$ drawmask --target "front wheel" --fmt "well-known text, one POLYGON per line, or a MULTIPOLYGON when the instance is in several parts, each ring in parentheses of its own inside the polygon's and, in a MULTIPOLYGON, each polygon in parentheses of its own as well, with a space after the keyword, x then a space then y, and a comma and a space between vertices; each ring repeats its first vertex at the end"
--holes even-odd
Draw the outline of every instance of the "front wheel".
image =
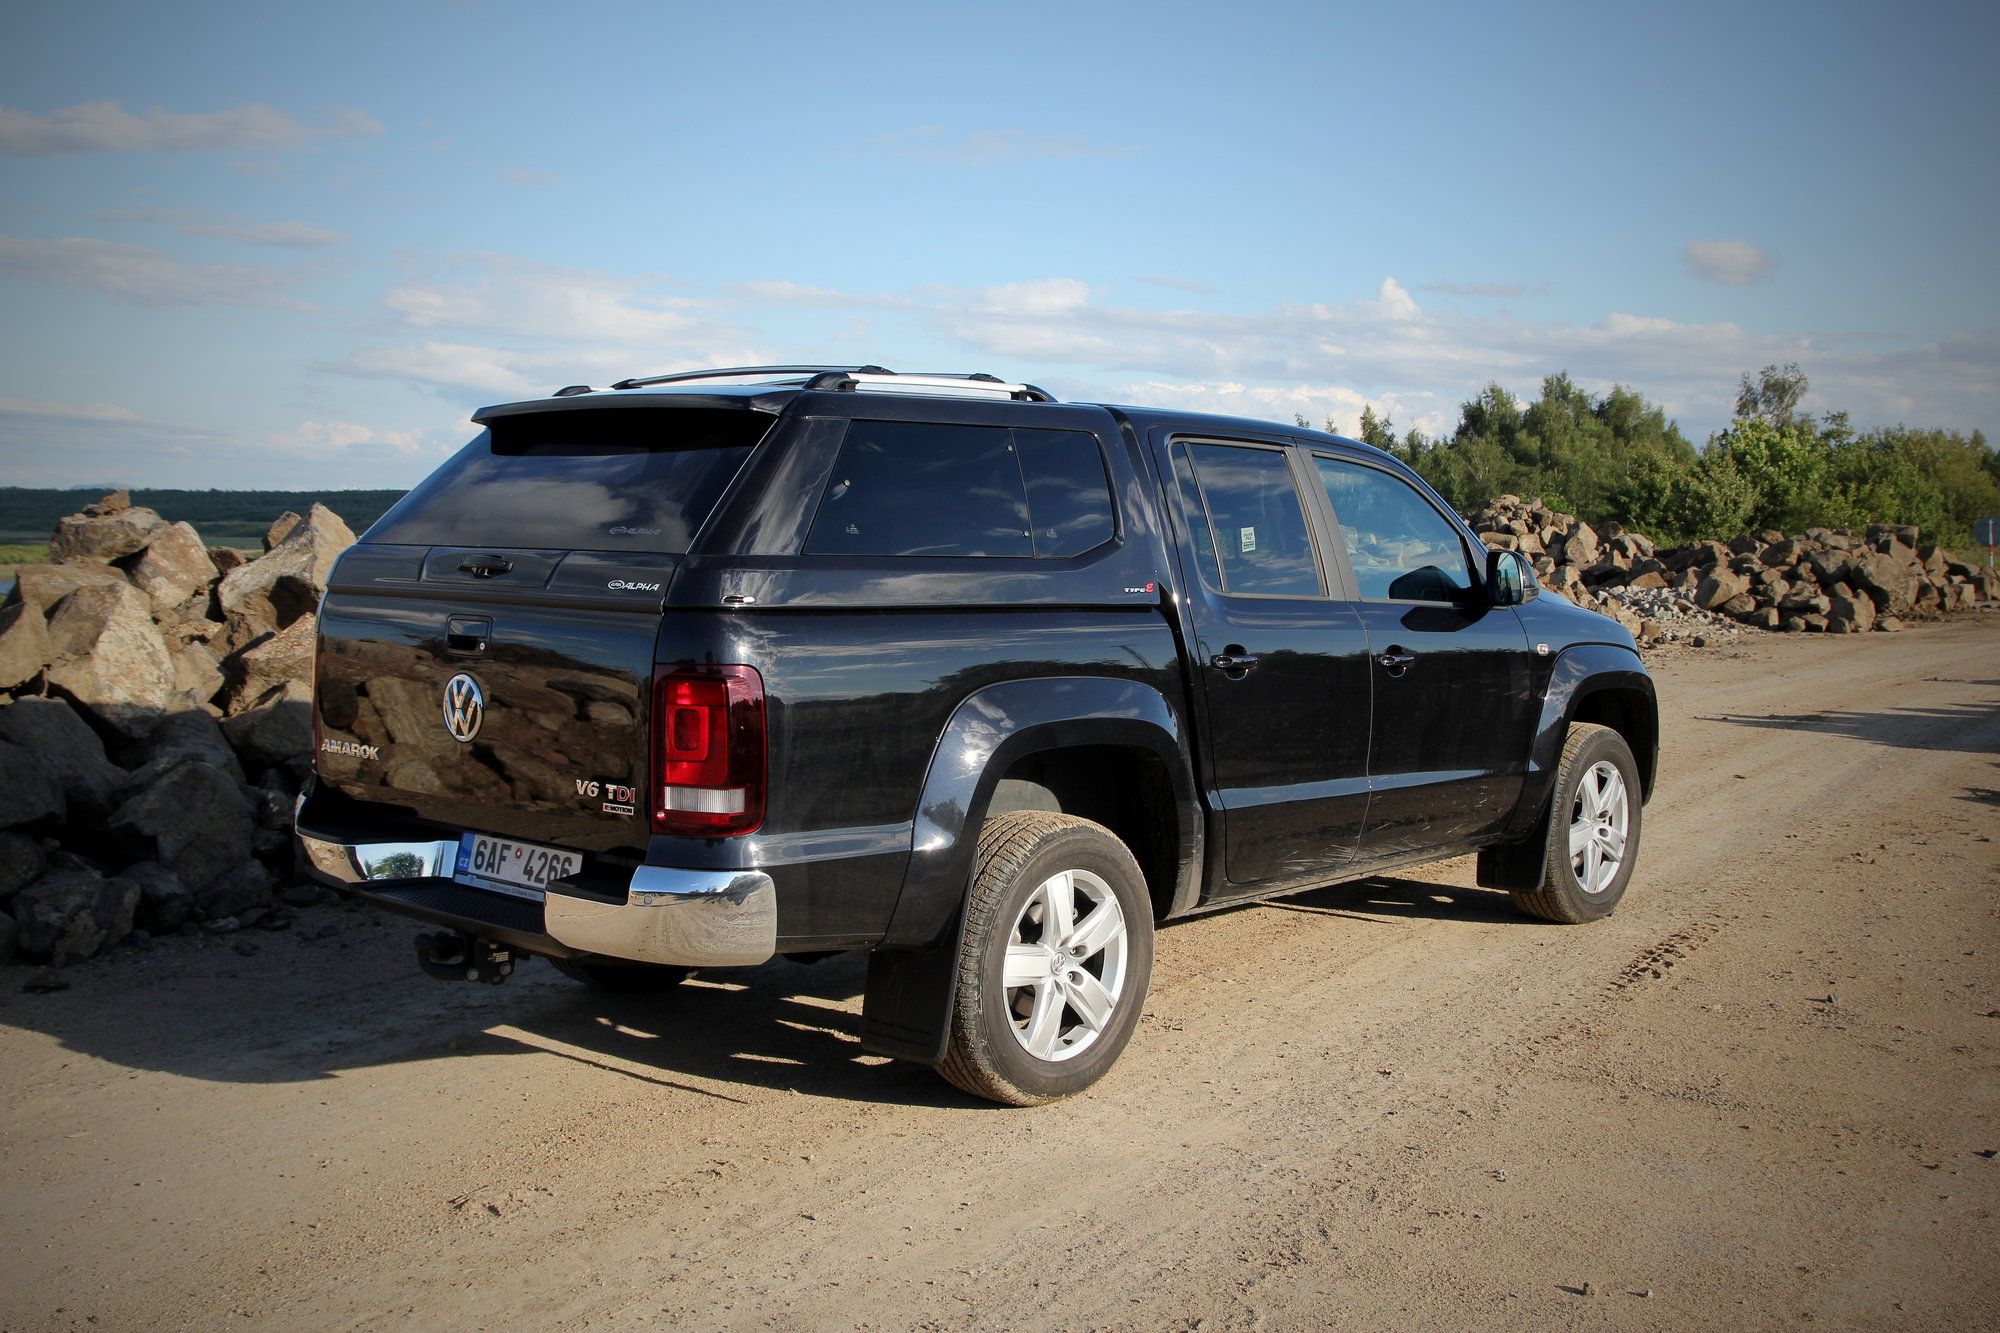
POLYGON ((1043 811, 1017 811, 996 816, 982 830, 960 955, 949 1042, 938 1072, 966 1092, 1011 1105, 1037 1105, 1081 1092, 1107 1073, 1128 1041, 1143 1006, 1153 955, 1152 910, 1141 870, 1125 845, 1101 825, 1080 818, 1043 811))
POLYGON ((1541 883, 1535 890, 1513 892, 1515 906, 1529 915, 1564 924, 1584 923, 1610 915, 1625 892, 1636 864, 1641 828, 1641 791, 1636 764, 1625 741, 1616 731, 1594 724, 1574 723, 1567 735, 1553 793, 1548 844, 1541 883))

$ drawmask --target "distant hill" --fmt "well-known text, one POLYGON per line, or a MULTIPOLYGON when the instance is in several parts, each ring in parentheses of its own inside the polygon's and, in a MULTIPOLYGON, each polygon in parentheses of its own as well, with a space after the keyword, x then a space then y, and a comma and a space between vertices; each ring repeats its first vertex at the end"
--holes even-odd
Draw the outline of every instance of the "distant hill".
MULTIPOLYGON (((138 490, 130 491, 132 503, 156 510, 167 520, 190 522, 210 545, 239 545, 259 540, 276 517, 287 510, 303 514, 314 502, 325 504, 359 534, 407 492, 399 490, 260 491, 254 490, 138 490)), ((96 500, 101 492, 87 489, 43 489, 0 487, 0 543, 45 542, 59 519, 96 500)))

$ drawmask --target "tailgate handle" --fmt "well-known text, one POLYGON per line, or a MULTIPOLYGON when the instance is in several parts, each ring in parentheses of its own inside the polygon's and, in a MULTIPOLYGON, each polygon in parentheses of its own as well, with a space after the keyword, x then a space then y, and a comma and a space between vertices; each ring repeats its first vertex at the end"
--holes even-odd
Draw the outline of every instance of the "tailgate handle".
POLYGON ((490 578, 510 572, 514 564, 505 558, 497 555, 470 556, 457 566, 458 570, 482 579, 490 578))
POLYGON ((476 656, 485 653, 487 636, 491 633, 492 621, 486 617, 453 616, 448 619, 446 649, 449 654, 476 656))

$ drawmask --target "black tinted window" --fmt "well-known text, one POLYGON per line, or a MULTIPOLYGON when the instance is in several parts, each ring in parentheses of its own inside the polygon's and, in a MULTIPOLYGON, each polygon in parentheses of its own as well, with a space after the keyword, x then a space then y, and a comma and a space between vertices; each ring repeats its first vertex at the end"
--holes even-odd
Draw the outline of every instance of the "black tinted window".
MULTIPOLYGON (((1227 593, 1285 596, 1321 596, 1323 591, 1303 510, 1284 455, 1276 450, 1196 443, 1189 448, 1205 509, 1212 546, 1219 557, 1223 587, 1227 593)), ((1191 527, 1201 522, 1203 515, 1189 515, 1191 527)))
POLYGON ((1043 558, 1062 558, 1081 554, 1110 539, 1114 532, 1111 501, 1102 459, 1095 438, 1084 432, 1017 430, 1013 434, 1024 474, 1036 556, 1043 558))
POLYGON ((370 542, 418 545, 497 545, 532 548, 684 553, 728 482, 772 421, 768 415, 744 411, 599 409, 542 413, 500 418, 378 520, 365 535, 370 542))
POLYGON ((1381 470, 1319 456, 1314 460, 1338 521, 1361 598, 1409 601, 1456 601, 1466 596, 1473 584, 1465 549, 1455 526, 1404 481, 1381 470))
POLYGON ((851 425, 807 540, 808 553, 884 556, 1007 557, 1061 558, 1086 551, 1112 536, 1111 498, 1095 439, 1089 433, 1021 430, 994 427, 855 421, 851 425))

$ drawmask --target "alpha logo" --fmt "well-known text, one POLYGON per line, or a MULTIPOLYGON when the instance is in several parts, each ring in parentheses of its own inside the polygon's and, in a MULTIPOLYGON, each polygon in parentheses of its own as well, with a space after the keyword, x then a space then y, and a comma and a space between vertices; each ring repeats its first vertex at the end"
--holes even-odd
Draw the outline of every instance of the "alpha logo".
POLYGON ((624 580, 620 579, 610 581, 606 584, 607 588, 615 590, 629 590, 655 592, 660 591, 662 585, 658 583, 652 583, 624 580))
POLYGON ((334 754, 352 755, 365 760, 375 760, 380 758, 379 746, 325 737, 322 741, 320 748, 323 752, 334 754))
POLYGON ((610 527, 608 531, 611 535, 622 536, 658 536, 663 529, 656 527, 621 526, 610 527))
POLYGON ((465 673, 460 673, 451 678, 445 685, 442 705, 442 716, 446 728, 453 738, 463 743, 472 741, 478 733, 483 721, 484 698, 481 688, 473 677, 465 673))

